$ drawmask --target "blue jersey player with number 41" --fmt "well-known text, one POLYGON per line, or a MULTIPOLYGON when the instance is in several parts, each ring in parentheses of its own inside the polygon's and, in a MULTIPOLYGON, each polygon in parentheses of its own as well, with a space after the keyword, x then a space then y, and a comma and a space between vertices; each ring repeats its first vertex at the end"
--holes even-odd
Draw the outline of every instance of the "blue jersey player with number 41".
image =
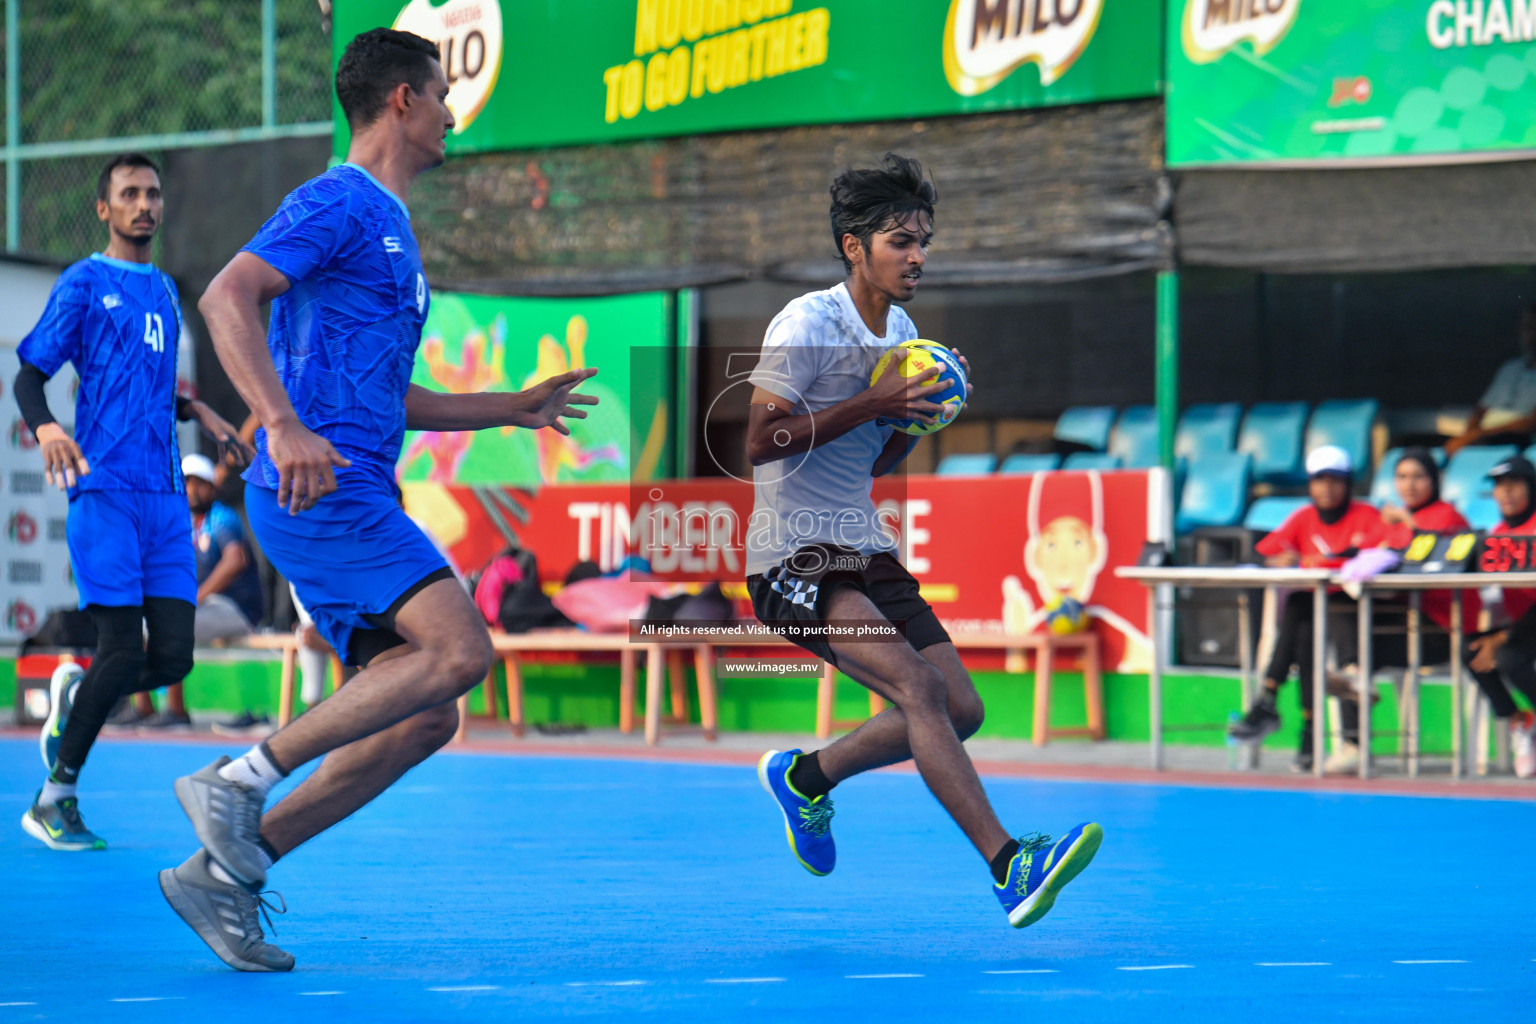
POLYGON ((97 633, 96 653, 87 672, 72 663, 59 666, 51 682, 51 708, 40 742, 49 777, 21 821, 24 830, 54 850, 104 849, 106 843, 84 826, 75 789, 81 768, 113 705, 124 695, 179 683, 192 667, 197 581, 174 420, 193 418, 222 444, 240 448, 235 429, 204 404, 176 396, 176 364, 183 319, 172 279, 150 263, 152 239, 162 220, 163 199, 157 167, 142 154, 124 154, 110 160, 99 176, 96 209, 111 232, 107 249, 67 268, 56 281, 39 322, 21 343, 14 392, 23 418, 40 443, 48 482, 68 491, 67 542, 81 608, 90 615, 97 633), (72 437, 49 411, 43 385, 68 361, 80 379, 72 437))

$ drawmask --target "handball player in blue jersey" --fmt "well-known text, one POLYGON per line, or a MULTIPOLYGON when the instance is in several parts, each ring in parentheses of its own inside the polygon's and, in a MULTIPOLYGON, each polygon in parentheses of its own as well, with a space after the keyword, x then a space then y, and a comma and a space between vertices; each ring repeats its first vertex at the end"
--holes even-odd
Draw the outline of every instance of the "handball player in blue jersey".
POLYGON ((406 515, 396 500, 395 468, 405 429, 447 431, 512 426, 569 431, 560 418, 582 418, 597 398, 571 393, 594 369, 558 375, 522 393, 442 394, 409 383, 430 296, 404 198, 415 175, 442 163, 453 118, 445 101, 449 90, 436 45, 408 33, 378 28, 355 37, 338 63, 335 91, 352 133, 347 161, 296 189, 250 243, 214 278, 200 303, 222 364, 260 422, 254 463, 246 474, 246 512, 267 558, 290 580, 321 634, 346 661, 363 669, 347 686, 236 760, 222 759, 174 786, 203 846, 179 867, 160 872, 161 889, 171 906, 229 966, 250 971, 290 971, 294 958, 266 941, 257 919, 259 892, 274 861, 362 807, 455 735, 456 699, 486 677, 494 655, 486 625, 434 545, 406 515), (322 756, 317 770, 263 814, 268 791, 287 774, 322 756), (264 332, 258 310, 271 301, 270 327, 264 332))
POLYGON ((77 780, 91 748, 112 707, 127 694, 179 683, 192 667, 196 584, 189 520, 175 432, 175 420, 193 418, 222 444, 241 449, 234 428, 202 403, 176 396, 176 362, 183 321, 175 284, 151 262, 151 245, 164 211, 157 166, 141 153, 113 157, 98 177, 96 209, 110 233, 106 249, 67 268, 55 282, 41 319, 19 347, 20 368, 13 388, 23 419, 39 441, 48 483, 68 491, 67 541, 81 609, 90 615, 98 635, 95 657, 83 675, 76 664, 61 665, 51 680, 51 708, 39 743, 49 775, 21 823, 27 832, 57 851, 101 849, 107 844, 85 826, 78 807, 77 780), (56 421, 47 404, 44 384, 68 361, 80 376, 72 436, 56 421))

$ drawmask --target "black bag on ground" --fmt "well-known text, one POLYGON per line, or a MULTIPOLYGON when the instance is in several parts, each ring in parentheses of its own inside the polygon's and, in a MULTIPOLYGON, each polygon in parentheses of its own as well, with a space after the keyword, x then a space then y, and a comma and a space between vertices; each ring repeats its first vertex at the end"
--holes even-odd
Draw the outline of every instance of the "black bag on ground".
POLYGON ((97 644, 97 632, 94 622, 89 614, 77 609, 57 609, 52 611, 32 635, 20 642, 18 654, 23 655, 36 648, 67 648, 94 649, 97 644))
POLYGON ((514 558, 522 574, 522 579, 503 593, 499 611, 499 623, 503 631, 510 633, 522 633, 541 628, 573 628, 576 624, 557 609, 542 588, 536 556, 526 549, 510 548, 503 555, 514 558))

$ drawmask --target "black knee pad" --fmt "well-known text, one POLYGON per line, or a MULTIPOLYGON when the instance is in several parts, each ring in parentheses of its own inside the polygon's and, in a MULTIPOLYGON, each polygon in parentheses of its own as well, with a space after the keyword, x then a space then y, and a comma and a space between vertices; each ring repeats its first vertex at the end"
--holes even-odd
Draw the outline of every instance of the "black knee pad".
POLYGON ((149 634, 146 662, 137 689, 146 691, 180 683, 190 672, 193 666, 195 606, 186 601, 164 598, 146 599, 145 612, 149 634))
POLYGON ((88 609, 97 630, 96 652, 87 675, 90 690, 110 707, 122 695, 132 691, 145 665, 142 609, 138 607, 104 607, 93 605, 88 609))

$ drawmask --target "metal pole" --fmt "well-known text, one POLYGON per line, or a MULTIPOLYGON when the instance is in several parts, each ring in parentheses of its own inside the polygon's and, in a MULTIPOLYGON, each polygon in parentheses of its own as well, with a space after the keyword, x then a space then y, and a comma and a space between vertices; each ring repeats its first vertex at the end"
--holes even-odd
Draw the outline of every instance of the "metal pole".
POLYGON ((1159 455, 1161 465, 1170 471, 1174 470, 1174 437, 1178 415, 1179 325, 1179 276, 1176 269, 1158 272, 1156 292, 1156 354, 1155 393, 1159 430, 1159 455))
MULTIPOLYGON (((1408 627, 1408 673, 1403 690, 1402 706, 1398 709, 1400 729, 1406 733, 1402 747, 1407 773, 1411 777, 1417 777, 1419 766, 1419 687, 1422 656, 1421 615, 1421 592, 1416 589, 1409 592, 1408 627)), ((1461 596, 1457 591, 1454 598, 1459 602, 1461 596)))
POLYGON ((19 0, 6 0, 6 79, 5 86, 6 120, 6 250, 12 252, 19 249, 21 199, 20 132, 20 81, 19 0))
POLYGON ((1149 721, 1151 766, 1154 771, 1162 770, 1162 719, 1161 712, 1162 670, 1164 651, 1161 617, 1160 584, 1148 587, 1149 613, 1149 625, 1152 631, 1152 660, 1149 673, 1149 721))
MULTIPOLYGON (((1242 704, 1245 713, 1252 705, 1255 697, 1256 685, 1254 674, 1250 611, 1250 596, 1248 590, 1238 590, 1238 634, 1242 704)), ((1240 765, 1244 770, 1253 770, 1257 764, 1257 744, 1245 743, 1241 752, 1240 765)))
POLYGON ((1371 678, 1373 669, 1371 648, 1373 619, 1372 593, 1368 585, 1362 588, 1357 606, 1358 652, 1358 697, 1359 701, 1357 747, 1359 753, 1358 774, 1363 780, 1370 777, 1371 708, 1371 678))
POLYGON ((262 59, 261 70, 262 126, 267 129, 276 126, 276 106, 277 100, 276 77, 276 29, 275 0, 262 0, 261 14, 262 22, 262 59))
POLYGON ((1323 754, 1325 742, 1326 685, 1327 628, 1328 614, 1328 590, 1326 582, 1319 582, 1314 589, 1313 682, 1313 741, 1314 751, 1313 774, 1319 778, 1323 776, 1323 754))
POLYGON ((1463 773, 1462 675, 1463 661, 1462 655, 1463 629, 1461 593, 1459 589, 1454 591, 1451 609, 1451 683, 1452 713, 1451 717, 1452 741, 1452 777, 1459 780, 1463 773))

